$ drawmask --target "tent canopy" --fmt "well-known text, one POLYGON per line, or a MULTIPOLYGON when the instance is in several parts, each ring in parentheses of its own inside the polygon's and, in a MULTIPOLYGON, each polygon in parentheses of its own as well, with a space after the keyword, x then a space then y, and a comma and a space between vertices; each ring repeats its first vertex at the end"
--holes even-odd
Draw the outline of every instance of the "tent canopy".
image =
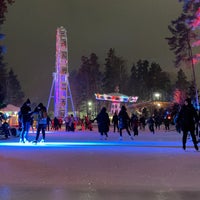
POLYGON ((0 109, 1 112, 19 112, 20 108, 20 107, 15 106, 11 104, 9 104, 4 108, 0 109))

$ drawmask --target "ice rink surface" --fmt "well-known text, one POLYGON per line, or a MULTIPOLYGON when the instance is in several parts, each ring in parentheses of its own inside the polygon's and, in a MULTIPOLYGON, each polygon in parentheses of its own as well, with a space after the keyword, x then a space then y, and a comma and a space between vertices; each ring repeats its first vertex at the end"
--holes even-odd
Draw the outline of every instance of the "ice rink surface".
MULTIPOLYGON (((108 140, 100 140, 99 134, 97 130, 91 131, 86 131, 66 132, 62 131, 54 132, 51 131, 46 133, 46 142, 35 145, 31 143, 27 144, 20 144, 18 137, 11 137, 7 140, 0 138, 0 169, 1 173, 0 184, 0 200, 141 200, 200 200, 200 153, 193 148, 192 140, 188 139, 186 152, 182 148, 181 139, 182 135, 172 130, 167 132, 163 129, 156 132, 154 135, 147 130, 139 132, 139 136, 135 136, 132 141, 124 130, 123 133, 123 140, 119 142, 119 133, 110 132, 108 140)), ((36 133, 29 133, 30 140, 34 140, 36 133)))

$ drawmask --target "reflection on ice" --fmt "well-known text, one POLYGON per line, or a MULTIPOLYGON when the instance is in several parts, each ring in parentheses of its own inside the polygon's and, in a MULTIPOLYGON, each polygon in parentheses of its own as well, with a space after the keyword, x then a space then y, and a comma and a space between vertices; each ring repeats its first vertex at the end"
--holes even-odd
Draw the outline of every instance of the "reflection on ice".
POLYGON ((51 142, 39 143, 35 144, 30 142, 31 143, 27 143, 9 142, 2 142, 1 141, 0 146, 8 146, 12 147, 17 146, 36 146, 53 147, 57 147, 78 146, 76 147, 81 146, 126 146, 145 147, 175 147, 180 146, 180 142, 174 141, 176 142, 168 141, 155 141, 157 142, 151 141, 139 141, 121 142, 116 141, 108 142, 99 142, 101 141, 91 142, 78 141, 76 142, 73 141, 69 142, 51 142))

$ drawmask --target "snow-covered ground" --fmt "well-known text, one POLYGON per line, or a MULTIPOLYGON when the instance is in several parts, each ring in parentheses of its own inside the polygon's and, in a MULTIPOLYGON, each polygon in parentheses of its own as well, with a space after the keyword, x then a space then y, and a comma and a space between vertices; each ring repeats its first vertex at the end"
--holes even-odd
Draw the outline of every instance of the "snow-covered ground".
MULTIPOLYGON (((193 200, 200 199, 200 152, 195 151, 192 142, 188 139, 186 152, 182 148, 181 139, 182 135, 173 130, 166 132, 163 130, 157 131, 154 135, 147 130, 141 132, 131 141, 125 130, 123 133, 123 141, 119 141, 119 134, 110 132, 108 140, 100 140, 99 134, 96 129, 93 131, 86 131, 66 132, 62 131, 54 132, 47 132, 46 137, 46 142, 43 144, 38 143, 37 145, 29 144, 18 144, 19 138, 13 137, 7 140, 3 139, 0 140, 0 200, 87 200, 131 200, 135 199, 148 200, 193 200)), ((29 139, 34 141, 35 133, 30 133, 29 139)))

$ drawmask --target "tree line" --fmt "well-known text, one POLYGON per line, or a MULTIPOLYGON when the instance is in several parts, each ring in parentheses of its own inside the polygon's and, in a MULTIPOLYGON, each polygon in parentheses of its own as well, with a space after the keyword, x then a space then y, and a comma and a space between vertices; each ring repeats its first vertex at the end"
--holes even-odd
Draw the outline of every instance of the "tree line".
MULTIPOLYGON (((12 69, 8 70, 7 69, 7 63, 4 62, 4 54, 6 53, 6 49, 5 46, 1 45, 0 46, 0 108, 3 107, 5 107, 7 103, 10 103, 18 106, 19 105, 22 103, 24 96, 24 94, 21 88, 21 86, 17 76, 12 69)), ((1 29, 1 28, 6 19, 5 15, 8 11, 8 5, 10 5, 14 3, 14 0, 4 0, 0 1, 0 31, 1 29)), ((0 33, 0 41, 4 39, 5 35, 2 33, 0 33)))
POLYGON ((100 69, 97 56, 94 52, 88 57, 83 56, 78 71, 74 71, 72 78, 74 89, 76 106, 81 108, 82 105, 86 105, 88 99, 94 99, 94 93, 110 93, 114 91, 114 88, 119 87, 121 92, 122 93, 133 96, 133 95, 138 96, 140 101, 146 101, 150 100, 153 93, 158 92, 162 93, 163 100, 169 101, 173 101, 178 104, 182 104, 185 98, 189 96, 195 103, 195 107, 199 108, 199 98, 195 72, 195 65, 200 61, 200 54, 194 54, 194 49, 200 45, 199 35, 200 17, 200 2, 195 0, 179 0, 179 2, 183 3, 183 7, 182 12, 178 18, 171 21, 171 23, 168 27, 172 37, 166 37, 170 50, 175 54, 174 66, 178 68, 177 79, 175 83, 172 83, 170 79, 169 73, 163 71, 160 65, 155 62, 150 63, 148 60, 139 60, 133 64, 129 72, 125 60, 121 57, 117 56, 114 49, 109 49, 104 66, 100 69), (191 66, 193 76, 192 81, 188 81, 186 76, 181 68, 185 65, 191 66))
MULTIPOLYGON (((199 1, 191 0, 179 0, 183 5, 183 11, 179 17, 171 22, 171 25, 168 26, 170 32, 173 36, 164 38, 168 41, 170 49, 175 54, 175 59, 174 63, 176 67, 180 67, 182 63, 190 63, 193 71, 193 81, 188 81, 184 71, 180 68, 177 74, 177 79, 175 83, 171 82, 169 73, 165 72, 159 64, 155 62, 150 62, 147 60, 139 60, 132 64, 132 66, 127 66, 126 60, 122 57, 118 56, 113 48, 109 49, 103 66, 100 66, 98 56, 94 53, 88 56, 82 56, 80 65, 78 69, 70 72, 70 81, 74 100, 77 110, 85 110, 88 100, 95 101, 94 93, 110 93, 114 92, 115 88, 119 88, 120 93, 130 96, 138 96, 140 101, 148 101, 152 99, 152 95, 154 92, 158 92, 162 94, 162 100, 169 101, 174 101, 180 104, 186 96, 190 96, 193 99, 198 99, 198 94, 195 76, 194 66, 198 61, 198 54, 194 55, 193 50, 193 46, 200 44, 200 41, 196 41, 198 38, 198 32, 196 28, 199 26, 199 1)), ((0 45, 0 107, 7 103, 11 103, 15 105, 20 105, 23 101, 24 95, 17 77, 12 69, 8 70, 6 69, 7 63, 4 62, 3 56, 5 52, 5 47, 0 45)), ((0 30, 5 20, 5 14, 8 9, 8 5, 14 4, 14 0, 2 0, 0 3, 0 30)), ((0 34, 0 40, 3 40, 4 34, 0 34)))
POLYGON ((73 97, 75 104, 77 110, 81 111, 86 110, 88 100, 95 102, 95 93, 104 93, 106 94, 115 92, 115 87, 119 88, 119 92, 126 95, 131 96, 138 96, 140 102, 150 101, 152 100, 152 96, 156 91, 163 95, 161 100, 166 101, 174 101, 177 103, 182 103, 184 99, 187 95, 193 95, 192 83, 188 81, 186 76, 183 70, 179 69, 177 73, 177 77, 175 83, 172 83, 170 76, 168 72, 163 71, 162 67, 156 62, 150 62, 147 60, 139 60, 130 67, 127 66, 127 62, 121 57, 116 55, 115 49, 111 48, 108 52, 103 66, 100 66, 98 57, 94 52, 89 56, 82 56, 81 61, 79 68, 70 73, 70 78, 71 88, 73 93, 73 97))
POLYGON ((190 67, 192 72, 192 86, 191 84, 192 95, 191 93, 194 103, 195 101, 195 107, 199 108, 199 97, 196 79, 196 75, 195 70, 196 64, 198 64, 200 60, 200 54, 196 53, 198 45, 199 47, 200 45, 199 33, 200 21, 200 1, 194 0, 179 0, 179 2, 183 3, 183 7, 182 12, 177 18, 171 21, 171 23, 168 27, 169 30, 171 34, 171 37, 166 37, 169 46, 171 51, 173 52, 175 57, 174 62, 175 67, 179 67, 185 65, 190 67))

